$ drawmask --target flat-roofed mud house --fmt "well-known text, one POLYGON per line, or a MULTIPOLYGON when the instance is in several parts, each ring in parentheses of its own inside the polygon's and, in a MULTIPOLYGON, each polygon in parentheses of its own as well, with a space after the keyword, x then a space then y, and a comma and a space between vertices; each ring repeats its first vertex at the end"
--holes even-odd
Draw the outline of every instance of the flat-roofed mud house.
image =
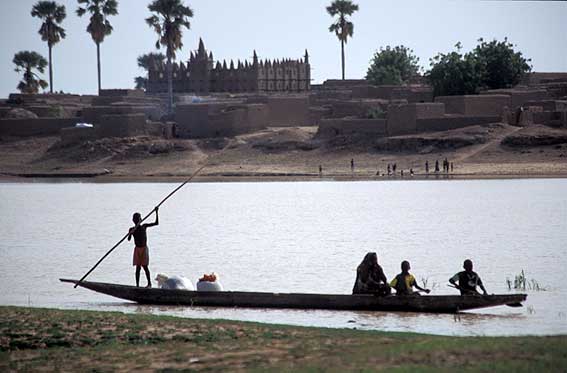
MULTIPOLYGON (((269 93, 286 92, 305 92, 310 90, 310 70, 309 57, 307 49, 303 58, 297 60, 287 59, 271 61, 259 59, 254 50, 252 62, 238 60, 236 64, 231 60, 229 64, 214 61, 212 52, 206 50, 203 42, 200 38, 198 49, 195 53, 191 52, 189 59, 185 64, 181 62, 172 64, 173 78, 173 91, 177 93, 193 93, 203 95, 216 92, 242 93, 249 92, 269 93)), ((167 93, 167 72, 165 63, 151 65, 148 75, 147 93, 167 93)))

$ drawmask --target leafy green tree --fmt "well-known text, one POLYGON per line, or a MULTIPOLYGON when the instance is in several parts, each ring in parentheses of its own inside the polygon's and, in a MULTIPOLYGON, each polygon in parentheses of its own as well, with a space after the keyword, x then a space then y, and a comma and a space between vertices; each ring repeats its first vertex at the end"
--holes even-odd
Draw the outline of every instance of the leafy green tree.
POLYGON ((513 87, 519 83, 524 75, 531 71, 531 66, 528 64, 531 60, 524 58, 521 52, 515 52, 513 43, 509 43, 507 38, 502 41, 493 40, 490 42, 486 42, 482 38, 478 40, 479 44, 472 52, 483 72, 481 84, 483 88, 496 89, 513 87))
MULTIPOLYGON (((153 65, 162 65, 166 58, 165 54, 159 53, 151 52, 146 54, 140 55, 137 59, 137 63, 139 67, 143 69, 148 73, 150 69, 153 65)), ((148 78, 146 77, 139 76, 134 78, 135 83, 137 89, 147 89, 147 84, 148 78)))
POLYGON ((168 90, 168 111, 172 114, 173 102, 172 65, 172 59, 175 59, 176 51, 182 48, 182 28, 190 29, 190 25, 189 18, 193 17, 193 12, 190 7, 183 5, 182 0, 154 0, 147 6, 152 15, 146 19, 146 23, 158 34, 158 39, 156 43, 157 50, 162 46, 166 47, 168 90))
POLYGON ((329 32, 334 32, 341 44, 341 57, 342 79, 345 80, 345 59, 344 46, 347 42, 349 37, 353 37, 354 25, 347 17, 352 15, 354 12, 359 10, 359 6, 351 1, 349 0, 336 0, 331 3, 331 5, 326 7, 327 13, 333 17, 338 16, 335 22, 329 28, 329 32))
POLYGON ((100 93, 101 87, 101 74, 100 51, 100 44, 104 41, 105 37, 110 35, 114 29, 108 20, 108 16, 117 15, 118 13, 118 4, 116 0, 78 0, 79 6, 76 12, 79 17, 81 17, 88 12, 91 14, 90 21, 87 27, 86 31, 90 33, 93 40, 96 45, 97 51, 97 63, 98 85, 98 90, 100 93))
POLYGON ((17 89, 23 93, 32 94, 37 94, 40 88, 45 89, 48 85, 46 81, 40 78, 38 74, 33 71, 36 70, 40 73, 44 73, 47 62, 45 58, 39 54, 33 51, 20 51, 14 55, 13 62, 16 65, 15 72, 23 72, 23 80, 19 82, 17 89))
POLYGON ((426 76, 433 87, 435 96, 456 95, 474 94, 479 92, 482 80, 482 72, 481 68, 473 54, 469 53, 464 55, 461 52, 461 44, 457 42, 456 49, 458 50, 446 54, 440 53, 430 60, 431 65, 431 69, 427 72, 426 76))
POLYGON ((60 26, 60 25, 66 16, 66 10, 64 5, 60 5, 53 1, 38 1, 32 8, 31 15, 42 20, 43 22, 38 32, 41 36, 42 40, 47 42, 49 51, 49 81, 50 93, 53 93, 53 80, 52 57, 52 47, 66 37, 65 29, 60 26))
POLYGON ((400 46, 382 48, 374 54, 369 68, 366 75, 366 79, 373 84, 377 85, 388 84, 400 85, 407 82, 413 77, 417 75, 419 70, 419 58, 414 55, 412 50, 402 45, 400 46))

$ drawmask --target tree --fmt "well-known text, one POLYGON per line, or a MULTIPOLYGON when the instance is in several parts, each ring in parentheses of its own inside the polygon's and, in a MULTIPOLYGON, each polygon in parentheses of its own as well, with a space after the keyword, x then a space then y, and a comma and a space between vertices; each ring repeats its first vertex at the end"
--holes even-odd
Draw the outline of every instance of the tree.
MULTIPOLYGON (((140 55, 137 59, 137 63, 139 67, 143 69, 148 73, 152 66, 161 65, 165 61, 166 57, 164 54, 160 53, 151 52, 146 54, 140 55)), ((139 76, 134 78, 135 83, 137 89, 147 89, 147 84, 148 78, 146 77, 139 76)))
POLYGON ((348 20, 347 16, 351 16, 354 12, 359 10, 359 6, 353 3, 349 0, 335 0, 326 9, 329 15, 334 17, 338 15, 337 21, 329 27, 329 31, 335 33, 341 44, 341 56, 342 78, 344 81, 345 77, 345 61, 344 46, 347 42, 348 38, 353 36, 354 27, 353 23, 348 20))
POLYGON ((39 77, 33 70, 35 69, 40 73, 44 73, 47 62, 43 56, 33 51, 20 51, 14 55, 13 62, 16 65, 15 72, 23 72, 23 80, 19 82, 17 89, 23 93, 32 94, 37 94, 40 87, 44 89, 48 86, 47 82, 39 77))
POLYGON ((146 19, 147 24, 158 34, 158 39, 156 43, 157 50, 162 46, 166 47, 168 90, 168 111, 172 114, 173 102, 172 65, 172 59, 175 59, 176 51, 182 48, 182 31, 183 27, 190 29, 190 25, 189 18, 193 17, 193 12, 190 7, 183 5, 182 0, 154 0, 147 6, 152 15, 146 19))
POLYGON ((408 82, 412 77, 416 76, 419 70, 419 58, 414 55, 412 50, 402 45, 392 48, 388 46, 377 51, 374 55, 366 75, 366 79, 375 85, 388 84, 392 84, 399 85, 408 82))
POLYGON ((101 74, 100 51, 100 45, 104 40, 104 38, 112 33, 113 28, 107 18, 108 16, 117 15, 118 13, 118 4, 116 0, 78 0, 79 6, 76 12, 79 17, 81 17, 88 12, 91 14, 90 21, 86 29, 87 32, 90 33, 93 40, 96 45, 97 51, 97 64, 98 86, 99 93, 101 89, 101 74))
POLYGON ((431 68, 426 75, 434 90, 434 96, 456 95, 477 94, 480 87, 482 79, 482 71, 475 57, 470 53, 463 55, 461 52, 461 44, 457 43, 455 47, 458 50, 445 54, 440 53, 430 60, 431 68))
POLYGON ((38 1, 32 8, 31 15, 42 20, 43 22, 38 32, 41 36, 42 40, 47 42, 49 51, 49 81, 50 93, 53 93, 53 79, 52 56, 52 47, 67 36, 65 30, 60 25, 66 16, 66 10, 64 5, 60 5, 53 1, 38 1))
POLYGON ((502 42, 494 40, 488 43, 479 38, 479 44, 470 52, 466 54, 461 54, 461 43, 456 44, 457 50, 448 54, 439 54, 431 60, 431 70, 426 74, 434 89, 434 95, 451 95, 474 94, 483 89, 495 89, 512 87, 520 82, 523 75, 532 69, 528 64, 530 60, 524 58, 521 52, 515 52, 511 43, 506 39, 502 42))
POLYGON ((531 70, 531 66, 527 63, 532 61, 524 58, 521 52, 517 52, 513 50, 514 45, 508 42, 507 38, 500 42, 496 40, 489 42, 485 42, 482 38, 478 40, 479 44, 472 52, 474 55, 483 72, 482 81, 481 83, 483 87, 491 89, 509 88, 518 84, 523 76, 531 70))

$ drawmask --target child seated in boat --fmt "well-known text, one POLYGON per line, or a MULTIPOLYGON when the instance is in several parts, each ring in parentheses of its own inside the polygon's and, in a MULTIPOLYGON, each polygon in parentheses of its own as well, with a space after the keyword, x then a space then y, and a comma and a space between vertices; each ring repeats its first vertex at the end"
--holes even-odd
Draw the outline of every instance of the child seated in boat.
POLYGON ((376 252, 370 252, 365 255, 363 260, 357 268, 357 274, 353 290, 353 294, 374 294, 383 296, 391 294, 391 290, 386 277, 381 266, 378 264, 376 252))
POLYGON ((461 291, 461 295, 465 295, 478 294, 477 285, 482 290, 484 295, 488 295, 487 291, 486 291, 480 278, 477 273, 473 271, 473 263, 469 258, 464 261, 463 267, 465 270, 458 273, 449 279, 449 282, 458 289, 461 291))
POLYGON ((396 290, 396 295, 406 295, 419 294, 413 292, 413 287, 430 294, 430 290, 422 288, 418 285, 413 275, 409 273, 410 268, 411 269, 409 261, 403 261, 401 264, 401 273, 399 274, 390 282, 390 286, 396 290))

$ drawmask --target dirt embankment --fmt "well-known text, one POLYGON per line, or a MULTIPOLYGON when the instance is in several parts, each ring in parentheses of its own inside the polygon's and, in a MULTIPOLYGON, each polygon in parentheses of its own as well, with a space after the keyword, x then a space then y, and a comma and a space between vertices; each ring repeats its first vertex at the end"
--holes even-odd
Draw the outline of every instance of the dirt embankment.
POLYGON ((557 149, 567 148, 567 130, 550 128, 542 125, 538 125, 525 128, 503 139, 502 144, 506 146, 518 148, 523 147, 534 147, 558 145, 557 149))
POLYGON ((396 163, 398 171, 413 169, 416 179, 425 174, 424 164, 427 160, 431 165, 446 158, 455 164, 450 177, 518 177, 567 176, 567 129, 557 129, 541 126, 521 128, 502 124, 492 124, 439 132, 434 132, 382 138, 369 135, 322 137, 316 136, 317 127, 271 128, 231 138, 201 139, 166 139, 144 136, 132 138, 109 138, 63 146, 57 137, 6 139, 0 140, 0 174, 9 175, 63 173, 86 173, 99 174, 102 169, 108 174, 104 178, 184 177, 203 164, 208 165, 200 174, 200 179, 217 180, 254 179, 263 180, 269 177, 288 178, 344 178, 373 179, 384 172, 388 163, 396 163), (350 161, 354 160, 355 167, 351 170, 350 161))

